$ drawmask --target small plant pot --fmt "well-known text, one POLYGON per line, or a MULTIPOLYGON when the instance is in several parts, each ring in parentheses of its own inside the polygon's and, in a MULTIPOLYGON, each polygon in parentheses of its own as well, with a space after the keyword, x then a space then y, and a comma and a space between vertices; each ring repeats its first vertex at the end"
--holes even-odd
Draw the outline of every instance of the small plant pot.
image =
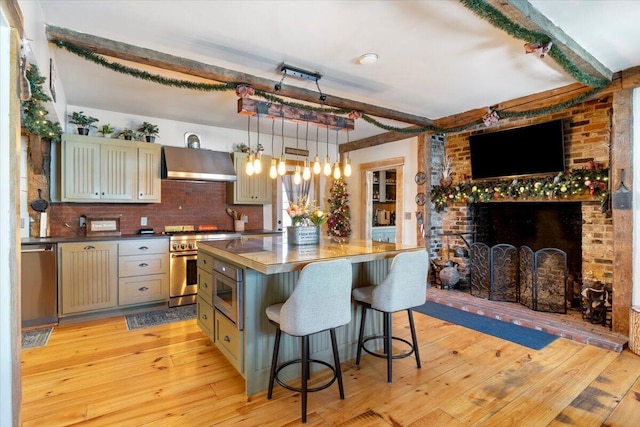
POLYGON ((87 128, 78 128, 78 134, 81 135, 88 135, 89 133, 89 129, 87 128))
POLYGON ((145 135, 146 141, 146 142, 153 143, 155 142, 156 137, 151 135, 147 135, 146 137, 145 135))
POLYGON ((124 136, 124 139, 127 140, 132 140, 132 136, 124 136))

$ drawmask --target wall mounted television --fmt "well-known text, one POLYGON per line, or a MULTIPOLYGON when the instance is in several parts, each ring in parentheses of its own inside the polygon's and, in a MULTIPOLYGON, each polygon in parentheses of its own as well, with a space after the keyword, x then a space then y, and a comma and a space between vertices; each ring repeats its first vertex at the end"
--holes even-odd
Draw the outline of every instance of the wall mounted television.
POLYGON ((556 120, 539 124, 470 136, 469 142, 470 146, 471 175, 473 179, 482 179, 529 175, 538 175, 556 173, 565 171, 563 120, 556 120))

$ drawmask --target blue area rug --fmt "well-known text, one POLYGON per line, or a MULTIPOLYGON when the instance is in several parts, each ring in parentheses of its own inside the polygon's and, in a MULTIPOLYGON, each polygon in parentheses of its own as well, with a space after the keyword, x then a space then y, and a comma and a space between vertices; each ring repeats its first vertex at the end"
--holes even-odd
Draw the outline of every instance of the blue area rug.
POLYGON ((558 338, 557 336, 540 331, 501 321, 433 302, 427 301, 425 304, 413 310, 454 324, 455 324, 519 344, 533 349, 540 350, 558 338))
POLYGON ((125 320, 128 330, 131 330, 150 327, 164 324, 174 322, 192 319, 196 317, 196 304, 191 304, 189 305, 175 307, 164 310, 126 315, 125 320))
POLYGON ((46 328, 42 329, 37 329, 26 331, 22 333, 21 342, 22 349, 31 349, 46 346, 53 330, 53 328, 46 328))

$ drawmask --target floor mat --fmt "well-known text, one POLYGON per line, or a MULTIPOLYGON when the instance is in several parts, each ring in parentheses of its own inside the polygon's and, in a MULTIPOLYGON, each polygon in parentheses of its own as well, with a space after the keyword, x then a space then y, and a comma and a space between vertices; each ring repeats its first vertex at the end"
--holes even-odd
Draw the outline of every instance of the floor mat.
POLYGON ((45 328, 43 329, 35 329, 23 332, 22 335, 22 349, 31 349, 46 346, 49 340, 51 334, 54 328, 45 328))
POLYGON ((125 320, 128 330, 132 330, 137 329, 160 325, 173 322, 192 319, 196 317, 196 304, 193 304, 183 306, 170 308, 165 310, 126 315, 125 320))
POLYGON ((425 304, 413 310, 454 324, 455 324, 487 334, 501 338, 533 349, 540 350, 558 338, 557 336, 544 332, 497 320, 433 302, 427 301, 425 304))

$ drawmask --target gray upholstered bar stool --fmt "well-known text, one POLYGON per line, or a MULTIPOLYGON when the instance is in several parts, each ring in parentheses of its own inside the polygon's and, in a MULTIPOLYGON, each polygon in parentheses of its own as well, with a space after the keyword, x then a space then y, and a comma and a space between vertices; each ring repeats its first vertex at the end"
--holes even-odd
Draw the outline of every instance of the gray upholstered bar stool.
POLYGON ((307 265, 302 269, 292 293, 286 302, 269 306, 266 310, 267 319, 277 327, 271 366, 267 398, 272 399, 274 380, 283 387, 293 391, 300 391, 302 398, 302 422, 306 423, 307 413, 307 393, 325 389, 338 380, 340 398, 344 400, 344 392, 335 332, 335 328, 349 323, 351 319, 352 268, 349 260, 338 260, 314 262, 307 265), (309 358, 309 335, 329 330, 330 334, 334 361, 333 366, 326 362, 309 358), (283 332, 292 336, 301 337, 301 358, 289 361, 277 366, 281 334, 283 332), (311 363, 318 363, 327 367, 333 371, 333 378, 321 386, 308 388, 311 363), (295 363, 301 363, 301 387, 290 386, 277 377, 280 370, 295 363))
POLYGON ((360 364, 362 350, 374 356, 387 359, 387 382, 392 383, 392 360, 407 357, 414 353, 416 359, 417 367, 421 369, 421 365, 412 309, 425 303, 429 260, 425 250, 406 252, 396 255, 392 261, 389 272, 383 281, 378 285, 356 288, 351 292, 356 303, 362 306, 362 311, 356 361, 356 366, 360 364), (392 313, 407 309, 412 339, 412 344, 404 339, 393 336, 392 325, 392 313), (383 334, 364 338, 366 314, 369 308, 383 313, 383 334), (368 350, 365 345, 369 340, 383 339, 383 353, 368 350), (393 354, 392 345, 394 339, 406 343, 411 348, 408 352, 393 354))

